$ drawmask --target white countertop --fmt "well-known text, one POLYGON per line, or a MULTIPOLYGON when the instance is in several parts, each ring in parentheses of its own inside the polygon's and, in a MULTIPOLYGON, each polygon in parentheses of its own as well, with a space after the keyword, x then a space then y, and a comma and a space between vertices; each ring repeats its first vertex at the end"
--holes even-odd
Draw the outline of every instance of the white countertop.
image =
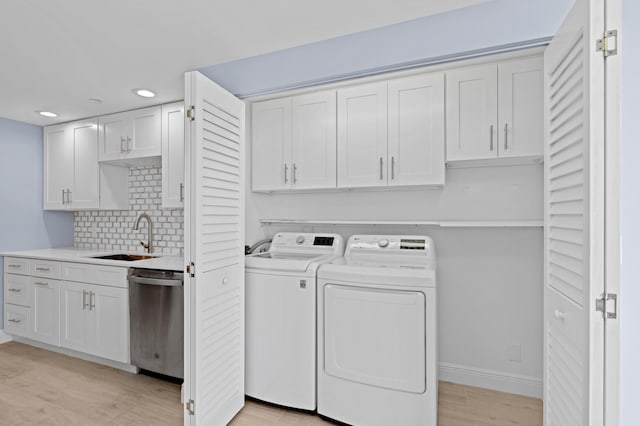
MULTIPOLYGON (((165 270, 180 271, 184 271, 184 259, 182 255, 159 255, 155 258, 135 261, 129 261, 102 259, 96 259, 91 257, 114 254, 127 253, 122 251, 90 249, 84 249, 72 247, 65 248, 56 248, 7 252, 1 253, 0 256, 11 257, 29 258, 58 261, 72 262, 115 266, 165 270)), ((127 254, 146 255, 148 253, 129 253, 127 254)))

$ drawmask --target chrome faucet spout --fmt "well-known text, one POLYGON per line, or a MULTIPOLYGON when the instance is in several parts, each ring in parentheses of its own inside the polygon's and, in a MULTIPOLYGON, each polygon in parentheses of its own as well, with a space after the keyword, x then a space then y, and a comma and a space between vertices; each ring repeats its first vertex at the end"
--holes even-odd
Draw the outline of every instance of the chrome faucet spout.
POLYGON ((139 229, 139 224, 141 219, 146 219, 148 226, 148 231, 147 242, 146 244, 142 241, 139 243, 144 247, 148 253, 152 253, 154 249, 153 244, 153 226, 152 221, 149 215, 145 213, 139 215, 134 223, 133 230, 135 231, 139 229))

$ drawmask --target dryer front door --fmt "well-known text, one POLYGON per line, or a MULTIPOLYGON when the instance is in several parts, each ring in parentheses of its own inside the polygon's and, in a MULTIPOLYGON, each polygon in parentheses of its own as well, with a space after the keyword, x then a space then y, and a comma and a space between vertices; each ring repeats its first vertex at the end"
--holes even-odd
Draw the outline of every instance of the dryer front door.
POLYGON ((390 290, 329 284, 324 287, 324 369, 327 374, 339 378, 367 385, 418 394, 426 392, 426 343, 425 296, 423 292, 390 290))

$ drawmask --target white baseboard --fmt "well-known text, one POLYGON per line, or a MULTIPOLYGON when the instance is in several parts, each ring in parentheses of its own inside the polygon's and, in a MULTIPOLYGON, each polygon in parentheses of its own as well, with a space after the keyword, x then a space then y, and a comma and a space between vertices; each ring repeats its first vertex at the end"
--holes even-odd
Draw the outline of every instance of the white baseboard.
POLYGON ((4 332, 3 330, 0 330, 0 344, 6 343, 9 342, 13 340, 12 336, 5 333, 4 332))
POLYGON ((507 373, 454 364, 448 363, 439 363, 439 380, 460 384, 527 396, 541 399, 543 395, 543 383, 541 378, 507 373))

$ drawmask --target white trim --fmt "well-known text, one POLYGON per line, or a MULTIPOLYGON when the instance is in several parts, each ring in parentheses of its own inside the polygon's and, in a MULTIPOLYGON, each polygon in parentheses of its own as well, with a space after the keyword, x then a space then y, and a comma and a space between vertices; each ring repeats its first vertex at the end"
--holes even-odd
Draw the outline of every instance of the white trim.
POLYGON ((544 39, 537 43, 525 46, 520 46, 514 49, 504 49, 490 50, 473 53, 443 57, 429 61, 365 71, 332 78, 313 80, 290 86, 274 88, 255 93, 235 95, 249 103, 298 95, 325 90, 336 89, 345 87, 422 74, 436 72, 449 71, 453 69, 488 63, 495 63, 499 61, 507 61, 532 56, 538 56, 543 53, 548 40, 544 39))
POLYGON ((4 333, 4 331, 2 330, 0 330, 0 344, 3 344, 12 341, 13 339, 11 335, 4 333))
POLYGON ((118 362, 84 353, 61 347, 54 346, 18 336, 13 336, 14 341, 57 353, 95 363, 111 367, 131 373, 137 374, 139 371, 138 367, 132 365, 118 362))
POLYGON ((541 378, 501 372, 473 367, 447 363, 439 363, 439 380, 465 385, 490 389, 498 391, 511 393, 541 399, 543 394, 543 382, 541 378))

